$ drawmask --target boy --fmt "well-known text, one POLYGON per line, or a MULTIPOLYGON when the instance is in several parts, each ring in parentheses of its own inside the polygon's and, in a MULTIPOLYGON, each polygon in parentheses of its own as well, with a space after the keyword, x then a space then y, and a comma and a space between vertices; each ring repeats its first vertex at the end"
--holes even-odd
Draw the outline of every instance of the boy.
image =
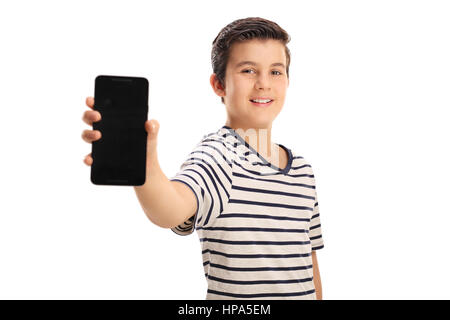
MULTIPOLYGON (((303 157, 296 155, 286 147, 271 141, 271 124, 282 109, 289 81, 288 77, 290 54, 286 45, 291 38, 277 23, 261 18, 247 18, 234 21, 220 31, 213 43, 212 56, 213 73, 210 78, 211 87, 221 99, 227 110, 226 124, 218 130, 203 137, 175 176, 169 180, 159 168, 156 150, 157 135, 159 124, 154 119, 145 123, 148 134, 147 163, 148 183, 134 188, 144 211, 152 222, 164 228, 171 228, 176 234, 187 235, 196 230, 202 244, 203 264, 208 285, 207 299, 322 299, 320 275, 315 251, 324 247, 323 242, 314 176, 311 167, 303 157)), ((84 119, 89 124, 102 118, 97 111, 86 111, 84 119)), ((101 137, 101 133, 85 130, 83 138, 90 143, 101 137)), ((84 163, 92 165, 92 157, 88 155, 84 163)), ((87 98, 87 105, 93 107, 92 98, 87 98)))

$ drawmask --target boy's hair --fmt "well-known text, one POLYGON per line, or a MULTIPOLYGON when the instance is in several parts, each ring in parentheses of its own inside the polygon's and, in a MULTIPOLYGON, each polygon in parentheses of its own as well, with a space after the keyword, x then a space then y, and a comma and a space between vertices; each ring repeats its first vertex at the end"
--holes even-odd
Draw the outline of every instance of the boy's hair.
MULTIPOLYGON (((226 67, 228 62, 230 49, 233 43, 238 42, 243 42, 252 39, 272 39, 279 40, 285 45, 286 61, 286 71, 288 79, 289 77, 290 51, 286 45, 291 39, 288 33, 275 22, 259 17, 247 17, 249 18, 239 19, 232 22, 223 28, 216 37, 212 44, 213 44, 211 55, 212 67, 221 86, 225 89, 225 79, 226 67)), ((224 102, 224 97, 220 97, 223 104, 224 102)))

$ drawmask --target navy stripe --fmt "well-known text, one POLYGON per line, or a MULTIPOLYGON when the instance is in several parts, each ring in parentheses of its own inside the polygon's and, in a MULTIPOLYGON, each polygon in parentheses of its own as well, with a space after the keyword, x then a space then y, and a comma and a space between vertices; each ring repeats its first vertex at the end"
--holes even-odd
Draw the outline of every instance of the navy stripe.
POLYGON ((297 167, 293 167, 290 169, 296 170, 301 169, 306 167, 310 167, 311 169, 311 165, 307 164, 303 164, 303 165, 297 167))
POLYGON ((316 218, 319 217, 319 213, 315 214, 311 217, 311 221, 312 220, 316 218))
POLYGON ((316 236, 310 237, 311 242, 312 240, 316 240, 322 237, 322 235, 320 235, 316 236))
MULTIPOLYGON (((224 186, 221 179, 220 179, 212 166, 203 159, 193 157, 188 160, 199 160, 202 162, 194 162, 190 163, 190 166, 194 164, 202 168, 208 175, 210 180, 214 186, 218 195, 219 195, 219 190, 217 186, 216 181, 218 181, 227 195, 229 199, 229 195, 227 190, 224 186), (210 172, 202 163, 206 164, 214 175, 216 179, 213 178, 210 172)), ((228 179, 231 184, 231 179, 227 176, 228 179)))
POLYGON ((299 254, 230 254, 213 250, 207 249, 206 249, 202 251, 202 254, 209 253, 211 254, 224 256, 230 258, 238 258, 242 259, 255 258, 298 258, 311 256, 311 253, 299 254))
POLYGON ((218 230, 227 231, 245 231, 266 232, 277 232, 296 233, 305 233, 308 231, 304 229, 291 229, 269 228, 247 227, 199 227, 198 230, 203 230, 220 231, 218 230))
POLYGON ((282 181, 275 180, 269 179, 265 179, 248 176, 237 172, 233 172, 233 176, 235 176, 250 179, 267 182, 277 183, 286 185, 304 187, 314 189, 315 189, 315 185, 311 185, 298 183, 293 183, 282 181))
POLYGON ((226 296, 238 298, 251 298, 272 297, 283 297, 296 296, 300 296, 314 293, 315 289, 304 292, 300 292, 280 293, 271 293, 249 294, 239 294, 224 292, 219 291, 210 289, 208 289, 208 293, 210 293, 218 295, 226 296))
MULTIPOLYGON (((313 177, 313 175, 303 174, 294 175, 286 173, 283 171, 274 172, 262 173, 258 171, 251 170, 244 167, 239 163, 238 162, 234 162, 234 164, 238 166, 244 171, 250 174, 263 177, 266 176, 274 176, 281 175, 283 179, 285 175, 286 176, 293 177, 305 176, 309 177, 313 177)), ((266 166, 268 166, 262 163, 254 162, 250 164, 254 165, 257 164, 266 166)), ((241 157, 237 155, 238 158, 245 161, 248 160, 244 157, 241 157)))
POLYGON ((278 191, 261 189, 242 187, 243 186, 232 185, 232 189, 240 190, 245 191, 252 192, 256 192, 263 193, 280 195, 296 197, 297 198, 303 198, 310 199, 314 200, 316 198, 313 196, 309 196, 301 194, 293 193, 278 191))
MULTIPOLYGON (((263 173, 258 171, 255 171, 244 167, 239 163, 237 162, 233 163, 241 168, 241 169, 247 173, 257 176, 262 176, 260 177, 269 176, 275 176, 280 175, 284 177, 285 176, 289 176, 288 174, 284 174, 282 171, 274 172, 263 173)), ((240 157, 239 157, 240 159, 245 161, 247 159, 240 157)), ((254 163, 252 163, 250 164, 254 165, 254 163)))
POLYGON ((297 178, 299 177, 303 177, 314 178, 314 175, 310 174, 289 174, 288 176, 297 178))
MULTIPOLYGON (((196 162, 192 162, 191 165, 194 164, 200 167, 206 172, 216 191, 216 194, 220 201, 220 209, 219 213, 223 212, 224 208, 223 207, 223 201, 216 183, 217 180, 225 192, 227 198, 228 200, 230 196, 227 189, 223 184, 221 179, 220 179, 212 166, 203 159, 199 158, 195 158, 193 157, 188 160, 199 160, 209 166, 210 169, 216 178, 216 179, 213 178, 210 173, 205 167, 203 164, 196 162)), ((224 173, 226 177, 229 181, 231 184, 231 180, 225 172, 224 173)), ((210 213, 208 213, 208 217, 205 221, 206 224, 209 220, 210 213)), ((209 192, 209 188, 205 181, 205 184, 209 192)), ((202 175, 201 178, 202 178, 204 182, 205 180, 202 175)), ((210 210, 211 211, 213 207, 213 205, 212 204, 210 210)), ((223 171, 222 167, 219 166, 221 169, 223 171)), ((186 169, 187 172, 190 169, 186 169)), ((212 195, 210 191, 210 193, 212 199, 212 195)), ((213 198, 211 202, 214 202, 213 198)), ((207 154, 206 152, 203 154, 207 154)))
MULTIPOLYGON (((197 170, 191 169, 185 169, 182 174, 179 175, 181 176, 185 176, 191 178, 191 180, 193 180, 197 186, 199 186, 202 191, 202 203, 204 203, 205 199, 205 193, 203 189, 199 183, 192 177, 190 175, 186 174, 187 171, 191 171, 196 173, 202 179, 205 186, 211 198, 211 205, 209 208, 208 213, 206 219, 205 225, 211 215, 212 209, 214 205, 214 199, 209 189, 208 185, 203 177, 197 170)), ((197 221, 197 223, 201 221, 201 217, 200 220, 197 221)), ((200 208, 197 208, 197 210, 200 210, 200 208)))
MULTIPOLYGON (((205 220, 204 224, 207 224, 210 218, 214 204, 214 199, 210 190, 207 183, 204 178, 197 170, 191 169, 185 169, 184 172, 189 171, 195 172, 196 174, 200 176, 201 180, 202 179, 207 190, 210 195, 211 199, 211 204, 205 220)), ((222 207, 222 201, 220 195, 219 196, 220 201, 221 205, 221 209, 222 207)), ((214 182, 214 184, 217 190, 217 187, 214 182)), ((210 174, 207 171, 208 175, 210 174)), ((198 183, 197 184, 198 186, 198 183)), ((222 210, 221 211, 222 213, 222 210)))
POLYGON ((226 283, 241 285, 245 285, 266 284, 282 284, 297 283, 310 282, 314 279, 312 278, 298 279, 280 280, 253 280, 249 281, 237 280, 232 280, 220 278, 209 275, 208 278, 210 280, 226 283))
POLYGON ((310 230, 318 228, 322 227, 321 226, 321 224, 317 224, 319 225, 315 225, 311 227, 310 226, 310 230))
POLYGON ((303 270, 310 269, 314 266, 310 265, 303 266, 285 267, 251 267, 253 268, 245 267, 232 267, 213 263, 209 262, 210 267, 218 268, 231 271, 247 272, 262 271, 286 271, 303 270))
POLYGON ((324 245, 321 245, 317 247, 312 247, 312 250, 318 250, 324 248, 324 245))
POLYGON ((310 244, 310 241, 236 241, 219 239, 211 238, 200 238, 201 243, 202 242, 206 241, 207 242, 214 242, 226 244, 237 245, 305 245, 310 244))
POLYGON ((265 162, 252 162, 251 164, 255 166, 257 165, 267 167, 278 170, 281 169, 277 167, 272 164, 273 163, 268 162, 264 163, 265 162))
MULTIPOLYGON (((250 174, 260 176, 265 176, 266 174, 256 171, 248 169, 242 166, 240 163, 236 162, 235 161, 235 165, 238 166, 244 171, 250 174)), ((275 172, 277 173, 270 173, 266 175, 275 175, 282 174, 279 172, 275 172)), ((243 159, 241 157, 241 160, 246 160, 245 158, 243 159)))
POLYGON ((305 206, 298 206, 276 203, 263 202, 244 200, 235 199, 231 199, 230 198, 229 203, 238 203, 243 204, 256 205, 270 207, 276 207, 289 208, 299 210, 308 210, 313 211, 313 208, 312 208, 305 206))
POLYGON ((228 213, 226 214, 220 215, 220 216, 216 218, 233 218, 237 217, 241 218, 260 219, 268 219, 281 220, 302 221, 310 221, 310 219, 308 218, 297 218, 282 216, 276 216, 257 214, 236 213, 228 213))
MULTIPOLYGON (((190 154, 197 153, 199 153, 203 155, 207 155, 213 159, 216 164, 222 172, 230 184, 232 183, 231 179, 227 174, 220 163, 218 163, 214 156, 206 152, 202 151, 195 151, 190 154)), ((211 164, 204 159, 203 158, 191 157, 190 158, 186 160, 200 160, 202 164, 203 163, 207 165, 211 168, 211 170, 219 182, 221 181, 211 164)), ((188 164, 194 164, 198 162, 193 161, 188 164)), ((221 184, 222 186, 224 185, 222 184, 221 184)), ((224 190, 226 190, 225 187, 224 190)))

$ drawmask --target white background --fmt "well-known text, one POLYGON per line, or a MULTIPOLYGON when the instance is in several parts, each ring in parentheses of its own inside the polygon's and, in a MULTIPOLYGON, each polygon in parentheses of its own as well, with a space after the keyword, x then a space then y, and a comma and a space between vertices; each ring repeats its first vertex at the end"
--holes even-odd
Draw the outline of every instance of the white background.
POLYGON ((187 155, 202 137, 225 124, 226 110, 209 85, 211 44, 222 27, 239 18, 258 16, 275 21, 289 33, 292 39, 288 46, 291 50, 290 83, 284 108, 273 125, 273 139, 309 160, 315 172, 325 248, 318 252, 324 299, 448 299, 450 282, 449 235, 450 217, 449 190, 450 24, 450 4, 445 1, 131 1, 2 1, 0 5, 1 48, 0 53, 1 142, 0 261, 0 299, 205 299, 207 287, 202 266, 200 244, 196 233, 183 237, 152 224, 143 213, 132 187, 96 186, 90 182, 90 168, 82 161, 92 147, 81 139, 82 130, 90 128, 80 119, 87 108, 84 98, 94 95, 94 78, 100 74, 144 76, 150 81, 149 119, 157 119, 161 126, 158 142, 159 161, 167 177, 174 176, 187 155))

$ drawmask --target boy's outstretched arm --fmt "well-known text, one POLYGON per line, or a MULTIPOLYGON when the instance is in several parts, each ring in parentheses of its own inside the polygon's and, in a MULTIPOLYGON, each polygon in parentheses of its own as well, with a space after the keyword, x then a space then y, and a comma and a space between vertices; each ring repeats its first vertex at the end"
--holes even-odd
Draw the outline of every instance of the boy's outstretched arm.
MULTIPOLYGON (((146 173, 146 181, 144 185, 134 187, 137 196, 142 208, 149 219, 158 226, 165 228, 170 228, 178 226, 187 220, 197 212, 197 198, 191 189, 182 183, 175 181, 170 181, 163 173, 159 165, 156 152, 157 136, 159 129, 159 123, 155 120, 145 121, 145 129, 147 132, 147 150, 146 173)), ((94 122, 101 121, 101 115, 98 111, 94 110, 94 97, 86 97, 86 105, 92 110, 87 110, 83 115, 82 120, 87 124, 92 126, 94 122)), ((84 130, 82 134, 82 139, 89 143, 99 140, 102 133, 98 130, 84 130)), ((86 165, 91 166, 94 160, 91 153, 85 157, 84 162, 86 165)))
POLYGON ((147 156, 146 179, 145 184, 141 186, 135 186, 134 189, 138 199, 144 212, 153 223, 164 228, 172 228, 181 224, 194 215, 197 209, 197 202, 195 194, 185 185, 176 181, 170 181, 160 168, 157 156, 157 136, 159 129, 159 124, 156 120, 146 121, 145 126, 148 134, 147 145, 147 156))
POLYGON ((316 299, 318 300, 322 300, 322 287, 321 282, 319 269, 316 252, 314 249, 312 252, 313 272, 313 277, 316 293, 316 299))

